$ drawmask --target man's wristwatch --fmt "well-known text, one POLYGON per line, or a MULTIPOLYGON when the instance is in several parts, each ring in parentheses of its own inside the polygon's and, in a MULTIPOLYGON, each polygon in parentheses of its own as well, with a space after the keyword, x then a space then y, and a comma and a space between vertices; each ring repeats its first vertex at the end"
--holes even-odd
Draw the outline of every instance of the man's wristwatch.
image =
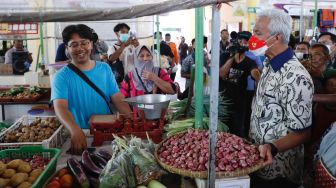
POLYGON ((273 157, 277 155, 278 154, 278 150, 274 144, 272 143, 266 143, 270 145, 271 149, 271 153, 273 157))

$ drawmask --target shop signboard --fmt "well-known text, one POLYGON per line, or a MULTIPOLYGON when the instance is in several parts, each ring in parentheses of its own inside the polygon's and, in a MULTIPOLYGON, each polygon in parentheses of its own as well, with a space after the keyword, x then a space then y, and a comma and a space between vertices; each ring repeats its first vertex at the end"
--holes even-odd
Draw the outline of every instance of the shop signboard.
POLYGON ((0 23, 0 35, 8 35, 25 34, 38 34, 38 23, 0 23))

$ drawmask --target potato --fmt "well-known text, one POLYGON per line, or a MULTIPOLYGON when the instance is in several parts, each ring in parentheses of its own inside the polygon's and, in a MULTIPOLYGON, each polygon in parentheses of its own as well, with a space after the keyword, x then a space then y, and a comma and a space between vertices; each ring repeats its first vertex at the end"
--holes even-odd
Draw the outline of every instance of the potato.
POLYGON ((34 169, 32 172, 31 170, 30 177, 36 177, 36 178, 44 171, 40 169, 34 169))
POLYGON ((0 178, 0 187, 5 187, 7 184, 8 186, 8 184, 10 180, 8 179, 0 178))
POLYGON ((34 177, 30 176, 27 180, 28 182, 33 183, 36 181, 37 177, 34 177))
POLYGON ((5 164, 2 162, 0 162, 0 175, 3 174, 3 173, 6 169, 6 164, 5 164))
POLYGON ((28 182, 24 182, 20 184, 17 188, 29 188, 33 185, 32 184, 28 182))
POLYGON ((13 175, 10 181, 10 182, 12 186, 16 186, 20 184, 28 179, 28 174, 26 173, 15 173, 17 174, 13 175))
POLYGON ((3 178, 10 178, 17 172, 13 169, 6 169, 2 175, 3 178))
POLYGON ((28 163, 25 162, 20 165, 19 166, 17 169, 18 172, 28 173, 31 172, 32 168, 28 163))
POLYGON ((14 160, 13 160, 8 163, 7 164, 7 168, 14 169, 18 168, 18 166, 22 163, 24 162, 20 159, 16 159, 14 160))

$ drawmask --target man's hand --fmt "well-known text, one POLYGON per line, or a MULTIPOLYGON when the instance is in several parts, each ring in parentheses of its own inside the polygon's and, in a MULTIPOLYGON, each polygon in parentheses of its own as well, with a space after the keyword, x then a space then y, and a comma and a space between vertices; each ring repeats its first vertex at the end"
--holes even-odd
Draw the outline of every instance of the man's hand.
POLYGON ((71 131, 71 146, 70 150, 71 154, 74 154, 79 155, 87 148, 87 144, 86 137, 83 131, 78 127, 77 128, 73 130, 75 131, 71 131))
POLYGON ((31 63, 33 62, 32 53, 29 53, 28 56, 28 62, 31 63))
POLYGON ((128 46, 132 43, 133 39, 131 37, 129 38, 128 39, 125 43, 121 43, 124 44, 126 48, 128 46))
POLYGON ((139 43, 137 39, 133 39, 131 42, 131 44, 135 47, 139 46, 139 43))
POLYGON ((258 149, 260 153, 260 156, 263 160, 264 158, 264 162, 263 165, 266 166, 272 164, 273 156, 272 158, 271 150, 271 146, 269 144, 265 144, 263 145, 259 145, 258 149))

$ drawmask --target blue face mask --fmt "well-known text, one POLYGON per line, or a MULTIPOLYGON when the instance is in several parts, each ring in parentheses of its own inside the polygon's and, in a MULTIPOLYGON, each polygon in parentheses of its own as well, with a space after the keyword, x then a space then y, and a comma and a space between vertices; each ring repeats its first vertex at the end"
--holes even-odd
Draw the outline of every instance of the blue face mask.
POLYGON ((129 34, 125 34, 121 33, 119 38, 122 43, 125 43, 129 38, 129 34))

